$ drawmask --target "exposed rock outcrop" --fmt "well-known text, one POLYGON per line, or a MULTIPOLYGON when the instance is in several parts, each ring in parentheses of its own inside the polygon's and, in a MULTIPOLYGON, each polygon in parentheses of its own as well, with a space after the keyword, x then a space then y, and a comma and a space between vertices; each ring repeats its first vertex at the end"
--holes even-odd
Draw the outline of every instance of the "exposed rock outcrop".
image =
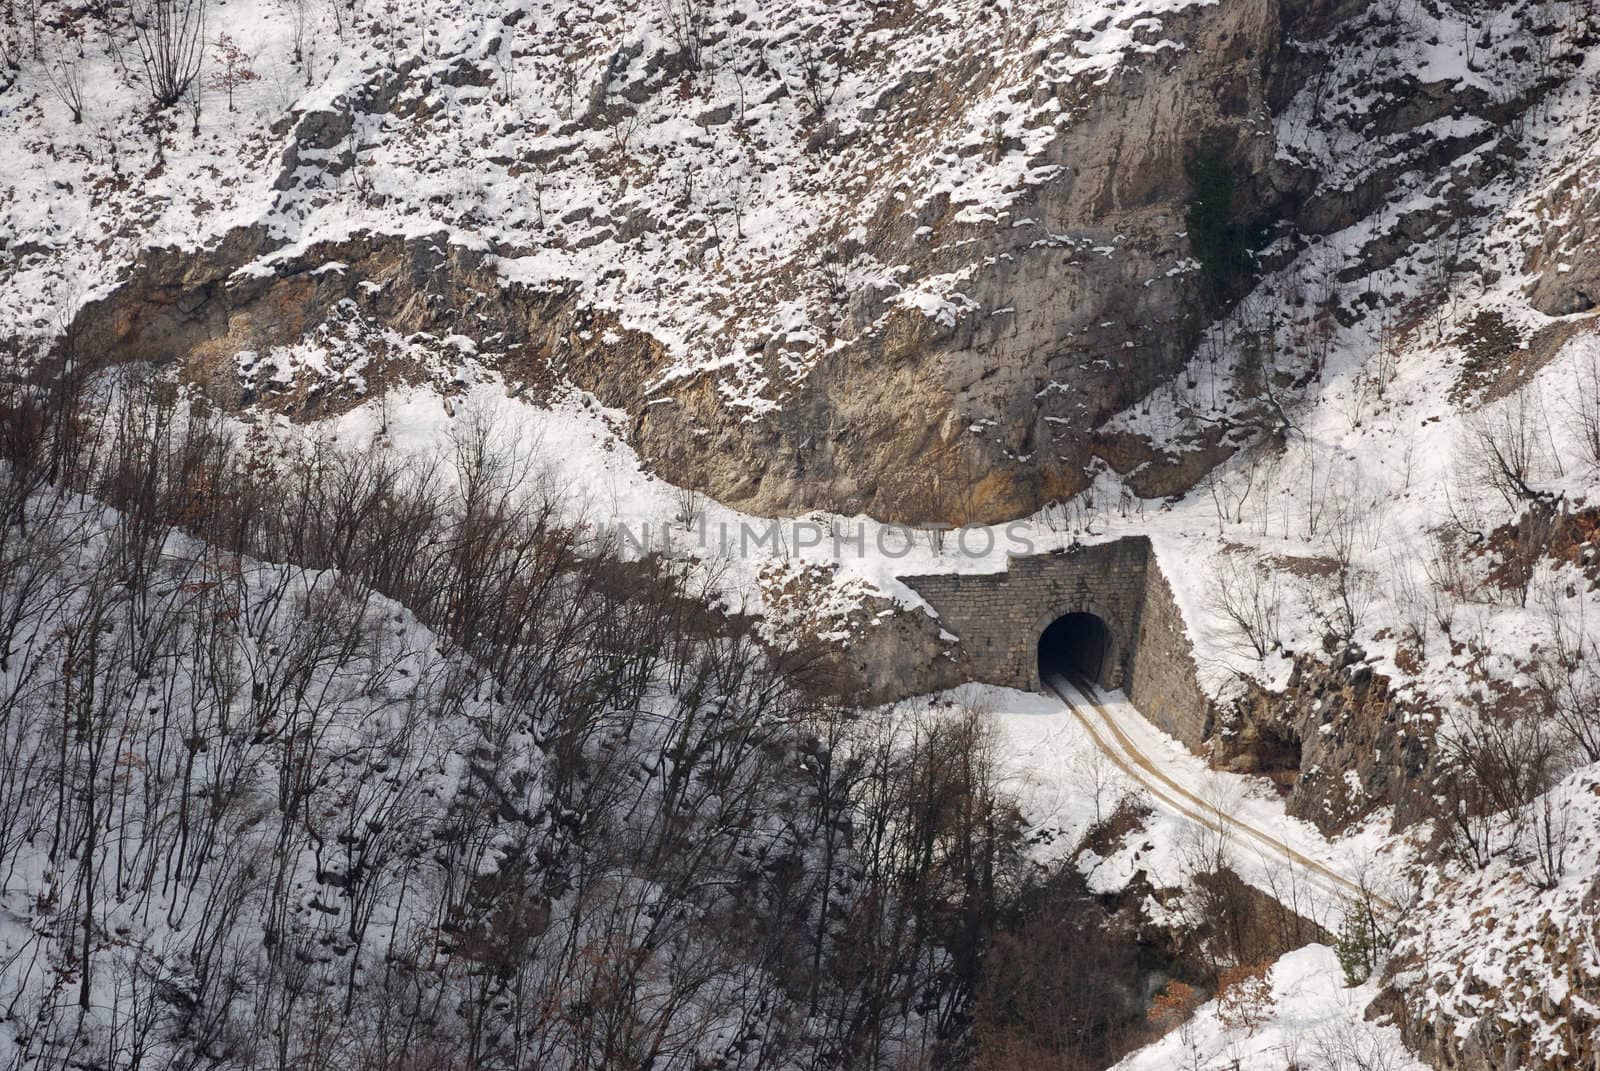
MULTIPOLYGON (((1234 178, 1232 214, 1256 232, 1277 216, 1300 178, 1276 165, 1266 124, 1268 85, 1282 32, 1276 0, 1183 7, 1158 19, 1127 16, 1109 31, 1126 39, 1126 55, 1097 78, 1063 76, 1051 66, 1072 55, 1075 37, 1029 53, 1004 73, 1017 114, 1058 115, 997 215, 937 191, 926 191, 911 211, 897 185, 879 185, 863 226, 847 220, 819 232, 800 258, 894 266, 895 284, 838 293, 832 339, 799 377, 784 374, 796 351, 785 337, 768 338, 756 361, 772 384, 792 383, 759 414, 732 409, 717 365, 661 382, 668 364, 659 341, 625 331, 574 284, 507 285, 495 266, 537 251, 461 240, 357 235, 274 253, 287 239, 270 225, 238 230, 201 255, 152 250, 135 265, 121 291, 80 313, 78 336, 110 353, 182 361, 187 375, 229 406, 272 401, 233 375, 237 352, 291 344, 342 310, 403 334, 463 335, 517 376, 564 375, 634 415, 635 446, 665 477, 743 507, 774 514, 823 507, 903 519, 989 520, 1018 515, 1083 487, 1097 425, 1180 368, 1208 315, 1183 227, 1192 193, 1185 165, 1203 145, 1234 178)), ((294 119, 275 186, 287 215, 310 190, 355 168, 370 119, 394 113, 425 121, 434 87, 482 82, 410 65, 294 119)), ((935 106, 938 81, 909 75, 901 93, 877 100, 866 121, 892 124, 890 99, 915 115, 935 106)), ((327 412, 339 392, 335 383, 313 393, 278 390, 277 407, 305 417, 327 412)), ((963 85, 993 88, 1003 76, 993 57, 974 57, 963 85)), ((650 235, 664 224, 655 216, 633 217, 607 240, 650 235)), ((1200 474, 1192 463, 1150 485, 1161 492, 1181 489, 1200 474)), ((660 72, 624 78, 634 96, 668 86, 660 72)), ((1121 448, 1102 451, 1113 462, 1146 467, 1154 457, 1121 448)), ((1001 159, 1016 148, 999 135, 994 145, 955 147, 1001 159)), ((539 162, 507 161, 524 173, 539 162)))
POLYGON ((1580 833, 1563 843, 1559 859, 1507 852, 1480 869, 1438 878, 1399 923, 1395 951, 1384 974, 1385 988, 1369 1014, 1387 1014, 1398 1024, 1406 1041, 1430 1066, 1451 1071, 1500 1071, 1507 1068, 1552 1071, 1600 1066, 1600 961, 1600 843, 1593 835, 1600 812, 1600 783, 1592 767, 1565 780, 1556 818, 1561 835, 1580 833))
POLYGON ((1359 649, 1348 649, 1330 663, 1305 656, 1297 657, 1286 687, 1278 692, 1247 681, 1245 694, 1220 712, 1218 728, 1211 741, 1213 763, 1223 768, 1274 776, 1287 787, 1288 812, 1316 824, 1324 833, 1340 833, 1382 805, 1394 806, 1396 827, 1403 827, 1426 816, 1429 757, 1436 717, 1419 704, 1396 696, 1389 679, 1366 663, 1359 649))
MULTIPOLYGON (((1536 90, 1499 100, 1471 86, 1386 68, 1372 107, 1320 119, 1383 148, 1366 164, 1329 177, 1320 158, 1279 143, 1277 118, 1373 31, 1403 37, 1363 0, 1233 0, 1227 3, 1138 6, 1085 26, 1041 6, 1031 24, 949 41, 952 66, 880 72, 868 37, 827 55, 830 78, 866 78, 856 112, 837 115, 820 92, 808 103, 772 68, 752 67, 733 104, 683 78, 682 62, 660 41, 607 42, 601 79, 557 108, 566 121, 523 138, 514 124, 493 127, 496 148, 468 161, 534 204, 534 221, 503 225, 474 197, 373 188, 364 161, 386 147, 398 122, 421 146, 460 142, 456 109, 487 108, 505 94, 486 59, 467 55, 370 69, 365 81, 282 122, 272 213, 199 255, 149 250, 114 296, 81 311, 78 335, 110 353, 175 360, 224 405, 268 404, 303 418, 331 411, 390 379, 428 378, 447 393, 462 349, 525 385, 564 377, 630 414, 634 447, 661 476, 758 514, 823 508, 899 520, 990 521, 1022 515, 1081 490, 1094 467, 1108 464, 1144 496, 1180 494, 1253 437, 1285 426, 1279 403, 1221 416, 1179 412, 1184 428, 1162 440, 1105 422, 1181 373, 1207 326, 1249 287, 1252 249, 1279 265, 1295 258, 1307 237, 1333 233, 1382 205, 1399 184, 1446 168, 1529 104, 1536 90), (794 247, 770 260, 735 252, 723 228, 742 226, 736 190, 706 215, 703 173, 663 185, 669 160, 628 145, 651 111, 686 102, 699 132, 679 146, 740 145, 826 214, 796 222, 794 247), (413 351, 318 385, 238 356, 321 333, 369 336, 396 331, 413 351), (343 233, 319 242, 310 220, 331 197, 401 215, 423 207, 442 227, 428 238, 343 233), (628 275, 668 267, 648 299, 699 325, 677 337, 637 314, 644 294, 628 275), (559 176, 596 196, 547 213, 545 189, 559 176), (1188 232, 1196 205, 1204 209, 1206 242, 1188 232), (853 191, 844 202, 821 184, 853 191), (649 260, 670 247, 677 262, 649 260)), ((1575 226, 1532 259, 1538 308, 1570 311, 1589 299, 1585 232, 1575 226)), ((1433 234, 1438 220, 1399 216, 1344 273, 1370 271, 1433 234)), ((772 30, 731 18, 706 38, 739 71, 772 30)), ((872 24, 901 43, 933 32, 909 9, 872 24)), ((1486 178, 1481 154, 1461 182, 1486 178)))
POLYGON ((511 384, 536 390, 560 378, 592 390, 606 403, 622 406, 638 398, 630 389, 660 364, 660 343, 585 304, 571 286, 537 287, 504 283, 491 251, 452 242, 446 233, 417 238, 365 233, 288 252, 271 253, 272 243, 260 228, 234 232, 215 248, 200 254, 165 248, 151 249, 134 268, 127 284, 82 309, 67 340, 82 353, 107 354, 114 360, 179 361, 183 377, 229 409, 256 405, 303 420, 332 415, 363 402, 382 381, 429 382, 446 395, 453 389, 452 369, 464 352, 504 373, 511 384), (282 368, 239 365, 239 354, 261 354, 298 344, 319 329, 342 323, 368 360, 361 381, 311 376, 299 380, 282 368), (448 343, 453 339, 472 343, 465 351, 448 343))

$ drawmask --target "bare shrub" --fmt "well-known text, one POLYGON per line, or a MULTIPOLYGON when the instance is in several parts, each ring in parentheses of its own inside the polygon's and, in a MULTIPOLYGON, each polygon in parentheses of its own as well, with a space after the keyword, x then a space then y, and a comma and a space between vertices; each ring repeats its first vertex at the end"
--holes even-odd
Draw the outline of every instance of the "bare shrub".
POLYGON ((54 63, 45 65, 43 69, 47 80, 57 98, 68 108, 72 123, 76 125, 82 123, 84 114, 84 84, 81 64, 76 58, 64 57, 54 63))
POLYGON ((675 487, 673 495, 677 510, 674 518, 687 529, 692 529, 700 523, 704 515, 705 506, 703 498, 699 492, 689 487, 675 487))
MULTIPOLYGON (((1404 630, 1403 638, 1415 648, 1418 656, 1425 656, 1431 626, 1438 622, 1441 616, 1447 624, 1451 616, 1450 612, 1439 605, 1439 600, 1446 597, 1423 576, 1418 576, 1417 551, 1408 539, 1390 554, 1389 574, 1393 582, 1392 598, 1404 630)), ((1447 631, 1441 624, 1441 631, 1447 631)))
POLYGON ((1225 474, 1220 474, 1215 468, 1207 472, 1205 482, 1213 500, 1220 531, 1229 525, 1244 522, 1246 506, 1252 499, 1252 492, 1258 492, 1257 500, 1264 499, 1272 477, 1277 473, 1275 465, 1263 466, 1261 450, 1249 450, 1242 461, 1225 474))
POLYGON ((206 0, 131 0, 130 19, 148 90, 156 107, 162 110, 180 102, 199 74, 204 53, 204 32, 206 17, 206 0))
POLYGON ((1392 1042, 1379 1034, 1368 1024, 1340 1017, 1333 1023, 1319 1029, 1313 1038, 1310 1057, 1299 1065, 1313 1071, 1394 1071, 1400 1064, 1392 1042))
POLYGON ((1573 382, 1573 390, 1564 400, 1568 429, 1577 443, 1583 461, 1592 468, 1600 468, 1600 346, 1591 345, 1586 353, 1579 360, 1573 382))
POLYGON ((1153 1030, 1160 1035, 1164 1035, 1188 1020, 1202 1001, 1200 993, 1191 985, 1180 980, 1171 980, 1152 999, 1147 1016, 1153 1030))
POLYGON ((842 70, 835 62, 834 53, 809 40, 804 40, 799 47, 799 61, 803 94, 811 109, 810 117, 817 122, 823 119, 841 83, 842 70))
POLYGON ((1529 506, 1523 514, 1494 532, 1490 540, 1497 559, 1489 576, 1504 597, 1514 598, 1519 606, 1526 605, 1531 586, 1547 553, 1562 517, 1552 506, 1542 501, 1529 506))
POLYGON ((1581 598, 1569 600, 1560 584, 1550 584, 1542 590, 1539 597, 1549 639, 1547 653, 1537 660, 1534 676, 1549 713, 1572 748, 1588 762, 1600 762, 1600 649, 1586 627, 1586 601, 1581 598))
POLYGON ((1527 851, 1529 832, 1538 837, 1536 801, 1554 784, 1563 766, 1562 750, 1550 725, 1524 695, 1506 692, 1477 699, 1471 709, 1462 713, 1439 735, 1443 764, 1438 796, 1446 829, 1461 854, 1481 869, 1502 853, 1527 851))
POLYGON ((686 70, 696 72, 702 69, 705 38, 714 9, 714 0, 659 0, 662 16, 669 36, 676 48, 686 70))
POLYGON ((1444 634, 1449 635, 1453 624, 1455 600, 1471 601, 1479 590, 1479 581, 1468 552, 1469 542, 1456 527, 1442 526, 1427 531, 1426 548, 1421 560, 1423 570, 1431 587, 1444 596, 1432 601, 1432 615, 1435 623, 1444 634))
POLYGON ((1509 398, 1476 414, 1467 421, 1463 456, 1465 465, 1474 480, 1495 490, 1510 508, 1550 499, 1553 495, 1537 487, 1550 462, 1540 409, 1524 387, 1509 398))

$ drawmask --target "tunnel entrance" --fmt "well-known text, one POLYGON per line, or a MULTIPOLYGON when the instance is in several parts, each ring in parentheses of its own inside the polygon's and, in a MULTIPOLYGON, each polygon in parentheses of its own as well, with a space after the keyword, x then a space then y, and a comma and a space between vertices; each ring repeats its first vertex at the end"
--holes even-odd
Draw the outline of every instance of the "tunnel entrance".
POLYGON ((914 694, 944 686, 948 677, 1020 689, 1041 689, 1041 676, 1064 664, 1092 679, 1101 691, 1123 690, 1129 703, 1158 726, 1197 750, 1210 735, 1214 709, 1199 682, 1186 620, 1146 535, 1081 545, 1058 553, 1007 555, 1005 569, 996 573, 942 572, 899 578, 924 599, 948 631, 939 640, 958 655, 955 661, 928 658, 922 630, 904 633, 911 657, 871 658, 873 679, 899 694, 914 694))
POLYGON ((1110 630, 1101 618, 1091 613, 1074 612, 1064 615, 1050 624, 1040 636, 1038 644, 1038 669, 1041 681, 1053 675, 1066 675, 1101 684, 1111 646, 1110 630))

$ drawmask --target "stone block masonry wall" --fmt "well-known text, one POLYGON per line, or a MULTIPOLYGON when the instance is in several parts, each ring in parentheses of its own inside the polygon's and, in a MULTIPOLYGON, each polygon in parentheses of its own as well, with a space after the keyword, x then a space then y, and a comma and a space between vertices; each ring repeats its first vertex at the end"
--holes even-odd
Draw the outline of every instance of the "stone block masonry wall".
MULTIPOLYGON (((1192 747, 1199 747, 1208 729, 1208 704, 1196 681, 1193 659, 1180 611, 1155 562, 1147 538, 1134 537, 1049 554, 1012 558, 1005 573, 976 575, 940 574, 903 577, 938 613, 944 626, 959 637, 972 680, 1024 689, 1039 690, 1037 645, 1041 634, 1057 617, 1076 612, 1094 613, 1106 624, 1111 640, 1099 683, 1104 687, 1125 689, 1134 705, 1154 722, 1192 747)), ((906 688, 908 694, 924 689, 906 688)))
POLYGON ((1145 575, 1145 593, 1127 693, 1132 704, 1153 723, 1195 749, 1211 734, 1211 704, 1199 685, 1186 625, 1174 595, 1153 556, 1145 575))

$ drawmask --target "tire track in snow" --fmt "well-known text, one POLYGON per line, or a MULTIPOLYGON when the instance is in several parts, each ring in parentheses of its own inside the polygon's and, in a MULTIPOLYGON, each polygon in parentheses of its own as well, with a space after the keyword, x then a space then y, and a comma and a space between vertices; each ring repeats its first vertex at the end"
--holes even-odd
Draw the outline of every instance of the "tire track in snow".
POLYGON ((1058 678, 1046 678, 1044 684, 1059 697, 1086 731, 1097 748, 1125 773, 1173 811, 1213 831, 1234 830, 1244 834, 1279 859, 1304 868, 1332 886, 1332 890, 1361 902, 1368 901, 1390 916, 1399 911, 1394 903, 1369 891, 1324 864, 1288 846, 1286 842, 1220 810, 1169 776, 1124 733, 1090 686, 1080 686, 1058 678), (1075 692, 1099 717, 1090 717, 1068 692, 1075 692))

